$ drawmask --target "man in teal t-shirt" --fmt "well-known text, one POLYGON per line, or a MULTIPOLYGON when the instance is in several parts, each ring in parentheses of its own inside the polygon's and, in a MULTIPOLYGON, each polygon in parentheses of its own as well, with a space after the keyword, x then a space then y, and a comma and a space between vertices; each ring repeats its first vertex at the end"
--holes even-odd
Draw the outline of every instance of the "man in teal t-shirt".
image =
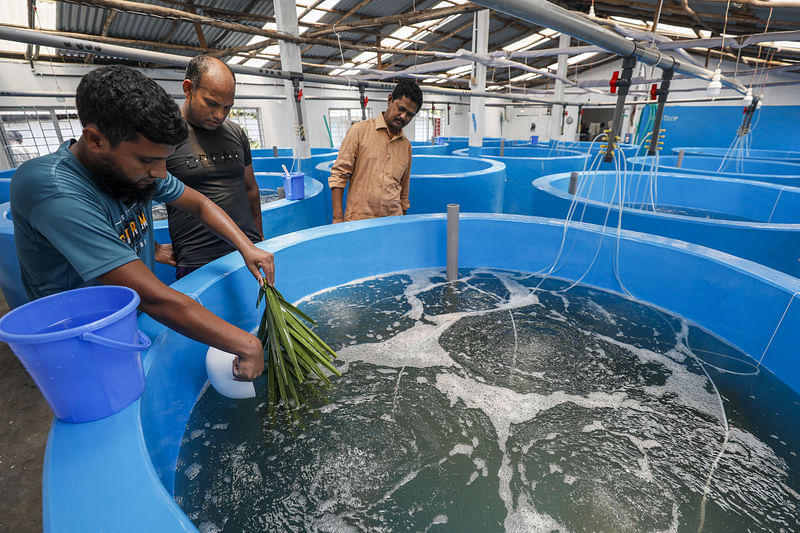
POLYGON ((25 288, 31 299, 96 283, 126 286, 136 291, 141 299, 140 309, 176 331, 198 341, 237 355, 233 374, 241 380, 253 380, 264 368, 263 349, 258 338, 219 318, 191 298, 164 285, 152 272, 157 251, 153 236, 150 205, 153 199, 190 213, 239 251, 252 274, 260 283, 262 270, 268 283, 274 283, 274 261, 271 253, 258 249, 220 208, 195 190, 185 186, 166 171, 166 160, 188 133, 177 105, 157 83, 129 67, 111 66, 95 69, 83 77, 76 92, 77 112, 84 128, 80 140, 65 142, 55 153, 26 162, 16 172, 11 183, 11 205, 19 262, 25 288))
MULTIPOLYGON (((15 228, 15 239, 22 269, 23 284, 29 298, 37 298, 65 290, 98 283, 97 276, 139 258, 153 272, 155 265, 153 226, 149 199, 141 199, 131 203, 104 193, 92 178, 91 173, 69 149, 75 143, 67 141, 54 153, 33 160, 21 167, 15 180, 12 212, 15 228)), ((184 193, 184 184, 169 174, 166 179, 156 181, 152 200, 166 203, 174 201, 184 193)))

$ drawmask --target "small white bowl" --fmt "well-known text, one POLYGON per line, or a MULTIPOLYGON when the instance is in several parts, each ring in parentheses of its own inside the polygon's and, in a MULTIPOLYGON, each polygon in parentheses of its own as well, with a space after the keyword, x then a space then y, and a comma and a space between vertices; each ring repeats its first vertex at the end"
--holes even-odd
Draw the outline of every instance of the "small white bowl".
POLYGON ((243 399, 256 397, 255 388, 252 382, 242 381, 238 381, 234 379, 233 368, 233 363, 237 356, 213 347, 209 347, 206 357, 206 367, 209 380, 214 389, 222 395, 232 399, 243 399))

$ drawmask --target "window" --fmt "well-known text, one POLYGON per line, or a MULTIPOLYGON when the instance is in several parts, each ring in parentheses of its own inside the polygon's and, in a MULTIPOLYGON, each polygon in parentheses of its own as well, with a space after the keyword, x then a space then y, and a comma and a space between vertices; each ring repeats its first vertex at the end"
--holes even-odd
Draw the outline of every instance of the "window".
POLYGON ((417 114, 415 122, 415 131, 414 139, 418 141, 429 141, 435 137, 441 135, 442 110, 438 109, 422 109, 417 114))
POLYGON ((247 134, 251 148, 252 149, 262 148, 263 144, 263 138, 260 117, 260 108, 232 108, 229 115, 229 119, 241 126, 247 134))
MULTIPOLYGON (((17 167, 26 160, 53 152, 66 140, 79 138, 82 132, 82 127, 75 108, 71 108, 35 107, 0 108, 0 143, 2 147, 2 156, 0 156, 0 167, 7 168, 17 167)), ((259 108, 233 108, 230 113, 230 119, 238 124, 246 131, 252 148, 260 148, 263 144, 259 108)))
MULTIPOLYGON (((329 108, 329 123, 331 140, 334 146, 338 147, 341 143, 350 127, 354 124, 362 120, 362 111, 359 106, 358 108, 343 109, 337 108, 329 108)), ((366 108, 366 119, 372 118, 371 108, 366 108)))
POLYGON ((82 127, 78 118, 76 108, 59 108, 37 107, 26 107, 4 108, 0 109, 0 142, 2 146, 3 157, 0 157, 0 163, 5 163, 4 168, 17 167, 26 160, 54 152, 66 140, 79 137, 82 131, 82 127))

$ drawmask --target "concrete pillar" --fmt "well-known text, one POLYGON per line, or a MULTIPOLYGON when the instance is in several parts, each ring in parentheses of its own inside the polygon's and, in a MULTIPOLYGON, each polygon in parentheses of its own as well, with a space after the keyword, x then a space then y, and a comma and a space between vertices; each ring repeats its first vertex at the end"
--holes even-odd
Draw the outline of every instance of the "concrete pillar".
MULTIPOLYGON (((288 124, 292 125, 294 136, 294 153, 300 164, 300 170, 310 175, 313 169, 311 169, 308 115, 305 98, 301 96, 303 88, 303 82, 298 79, 284 81, 287 102, 288 124)), ((296 4, 287 0, 275 0, 274 5, 277 26, 277 30, 297 37, 299 33, 296 4)), ((282 70, 300 75, 302 74, 301 55, 299 45, 281 40, 279 44, 282 70)))
MULTIPOLYGON (((485 99, 481 97, 470 97, 469 126, 469 155, 477 154, 482 144, 484 133, 485 99)), ((486 9, 474 13, 472 49, 475 54, 488 55, 488 41, 490 21, 490 10, 486 9)), ((473 67, 470 85, 471 90, 483 92, 486 88, 486 65, 475 62, 473 67)))
MULTIPOLYGON (((563 118, 564 106, 556 103, 553 107, 550 121, 549 138, 555 141, 562 139, 561 131, 563 118)), ((557 75, 562 78, 567 78, 568 74, 567 62, 568 54, 558 54, 557 65, 557 75)), ((564 81, 556 80, 555 83, 554 97, 556 100, 563 101, 565 97, 564 81)), ((559 39, 559 48, 568 48, 571 42, 571 38, 569 34, 561 33, 559 39)))

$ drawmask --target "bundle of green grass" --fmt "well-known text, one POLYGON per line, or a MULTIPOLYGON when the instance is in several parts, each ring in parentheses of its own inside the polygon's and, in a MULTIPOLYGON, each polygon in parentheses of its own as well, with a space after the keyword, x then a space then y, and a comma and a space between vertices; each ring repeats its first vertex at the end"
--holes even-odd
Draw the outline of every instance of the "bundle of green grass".
POLYGON ((331 363, 338 355, 308 327, 304 321, 316 326, 316 322, 286 300, 278 290, 264 282, 259 291, 257 307, 264 298, 266 304, 261 319, 258 331, 258 336, 262 343, 267 361, 268 401, 270 414, 274 417, 276 406, 283 404, 290 422, 299 420, 298 409, 306 405, 306 392, 315 392, 322 386, 326 386, 331 383, 323 368, 338 376, 342 375, 331 363))

